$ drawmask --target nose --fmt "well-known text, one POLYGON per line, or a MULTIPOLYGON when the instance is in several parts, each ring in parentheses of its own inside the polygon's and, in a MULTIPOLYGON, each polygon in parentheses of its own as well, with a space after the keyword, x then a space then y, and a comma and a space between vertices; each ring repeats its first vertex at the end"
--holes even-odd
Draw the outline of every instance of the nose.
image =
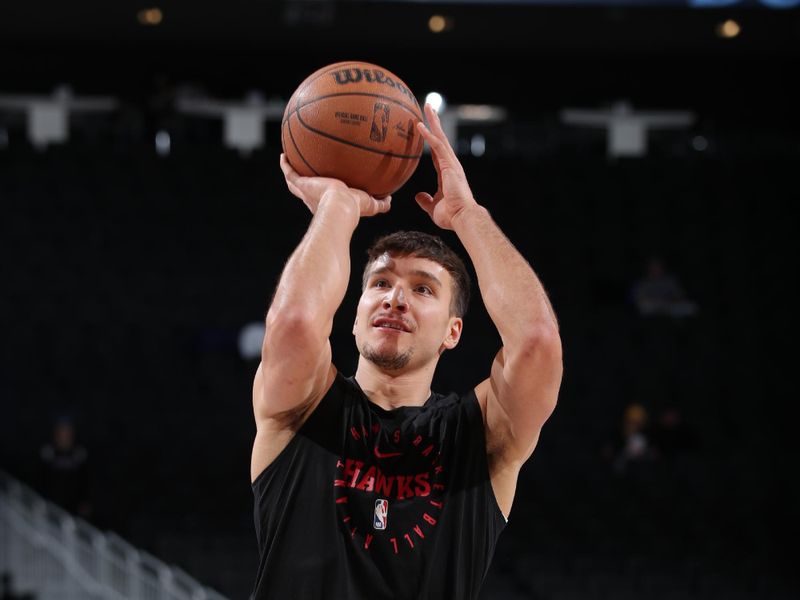
POLYGON ((383 306, 385 310, 391 310, 399 312, 405 312, 408 307, 405 292, 402 285, 396 285, 391 288, 390 293, 386 295, 383 302, 383 306))

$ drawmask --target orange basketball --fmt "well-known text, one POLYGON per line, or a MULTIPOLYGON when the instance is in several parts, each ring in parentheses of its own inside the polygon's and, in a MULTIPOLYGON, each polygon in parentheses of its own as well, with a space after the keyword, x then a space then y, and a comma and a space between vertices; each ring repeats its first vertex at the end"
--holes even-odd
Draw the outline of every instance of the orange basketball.
POLYGON ((362 62, 339 62, 319 69, 301 83, 288 102, 282 122, 282 147, 290 164, 300 175, 338 178, 351 187, 362 189, 377 198, 392 194, 404 184, 416 169, 423 149, 423 140, 415 126, 423 117, 418 101, 405 83, 390 71, 376 65, 362 62))

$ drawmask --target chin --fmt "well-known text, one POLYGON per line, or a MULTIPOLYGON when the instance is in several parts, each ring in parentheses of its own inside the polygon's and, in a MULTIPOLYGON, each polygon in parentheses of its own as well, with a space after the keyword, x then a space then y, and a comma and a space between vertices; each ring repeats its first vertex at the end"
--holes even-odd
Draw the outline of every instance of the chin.
POLYGON ((395 371, 402 369, 408 365, 414 353, 412 347, 403 352, 395 350, 381 350, 366 343, 359 350, 362 357, 379 367, 386 370, 395 371))

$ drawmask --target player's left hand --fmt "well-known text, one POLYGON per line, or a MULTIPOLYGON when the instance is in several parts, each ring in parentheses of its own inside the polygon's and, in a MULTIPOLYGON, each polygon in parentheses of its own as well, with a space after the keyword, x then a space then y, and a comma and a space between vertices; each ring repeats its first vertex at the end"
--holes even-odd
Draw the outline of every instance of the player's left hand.
POLYGON ((303 201, 312 214, 316 214, 320 203, 326 195, 335 195, 337 201, 341 200, 356 205, 360 217, 368 217, 387 212, 391 206, 391 196, 378 199, 370 195, 365 191, 349 187, 342 181, 331 178, 302 176, 295 171, 290 164, 285 154, 281 153, 280 158, 280 165, 285 177, 287 187, 292 194, 303 201))
POLYGON ((424 139, 429 144, 438 181, 438 189, 433 196, 426 192, 417 193, 415 198, 420 207, 427 212, 438 227, 453 230, 453 219, 460 211, 471 206, 477 205, 470 188, 463 168, 445 134, 438 116, 429 103, 423 108, 430 127, 420 122, 417 127, 424 139))

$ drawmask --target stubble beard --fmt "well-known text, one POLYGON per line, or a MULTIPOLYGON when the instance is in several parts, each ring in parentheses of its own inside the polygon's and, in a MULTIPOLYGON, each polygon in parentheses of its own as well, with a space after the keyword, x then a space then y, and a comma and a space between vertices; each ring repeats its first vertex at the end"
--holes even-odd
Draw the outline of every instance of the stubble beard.
POLYGON ((363 357, 377 366, 385 370, 394 371, 404 368, 410 361, 414 353, 414 349, 410 348, 403 352, 381 351, 374 348, 368 343, 365 342, 360 352, 363 357))

